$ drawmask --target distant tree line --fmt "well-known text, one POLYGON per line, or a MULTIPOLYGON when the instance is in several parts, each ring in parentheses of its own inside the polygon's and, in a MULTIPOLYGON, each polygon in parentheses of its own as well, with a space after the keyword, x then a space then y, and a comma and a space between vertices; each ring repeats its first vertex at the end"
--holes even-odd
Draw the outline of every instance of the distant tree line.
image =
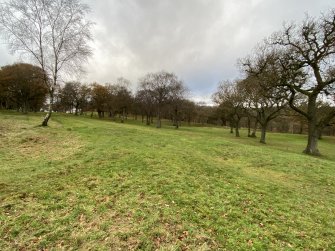
POLYGON ((187 91, 183 83, 175 74, 162 71, 161 72, 149 73, 139 80, 139 87, 134 94, 130 88, 131 84, 129 80, 122 78, 117 79, 115 83, 111 83, 103 84, 95 83, 88 85, 83 85, 77 82, 71 82, 65 83, 64 87, 58 89, 56 93, 55 106, 56 111, 72 113, 76 115, 84 113, 94 117, 96 113, 99 118, 108 118, 112 120, 119 119, 122 123, 127 120, 129 115, 132 115, 134 119, 139 120, 148 125, 155 123, 157 128, 161 127, 162 119, 170 120, 177 129, 183 120, 186 124, 197 123, 205 124, 208 123, 210 113, 206 111, 211 108, 191 101, 186 98, 187 91))
MULTIPOLYGON (((239 136, 239 127, 248 128, 248 137, 256 137, 256 130, 261 130, 260 140, 265 143, 266 130, 281 132, 306 133, 308 124, 306 118, 288 107, 285 92, 273 93, 268 97, 269 90, 261 88, 252 78, 241 80, 235 82, 225 81, 221 82, 217 92, 213 95, 213 99, 217 105, 211 106, 201 102, 197 103, 188 99, 187 90, 182 82, 172 73, 158 72, 149 74, 139 79, 139 85, 135 93, 130 89, 131 85, 130 81, 124 78, 117 79, 115 83, 101 84, 97 83, 85 84, 78 82, 67 82, 55 88, 54 101, 54 111, 70 113, 76 115, 82 114, 124 122, 129 116, 148 125, 154 124, 159 127, 162 119, 170 121, 177 129, 183 123, 189 125, 193 124, 206 125, 229 126, 239 136), (170 82, 156 82, 162 78, 170 78, 170 82)), ((40 111, 47 109, 48 91, 39 77, 43 76, 40 68, 29 64, 15 64, 2 67, 0 71, 0 103, 2 109, 14 109, 23 113, 40 111)), ((335 129, 331 121, 323 130, 324 134, 331 135, 335 134, 335 129)), ((301 101, 301 109, 306 109, 307 103, 301 101)))
MULTIPOLYGON (((53 95, 53 110, 57 112, 62 112, 71 113, 75 115, 80 115, 84 114, 101 118, 118 119, 123 123, 130 115, 148 125, 155 123, 157 128, 161 127, 162 119, 169 120, 177 128, 181 125, 181 121, 187 124, 202 124, 215 123, 215 108, 202 103, 196 103, 187 98, 187 90, 184 84, 175 74, 162 71, 161 72, 149 73, 141 78, 140 77, 138 89, 134 94, 130 88, 131 84, 130 81, 124 78, 118 78, 114 83, 98 84, 100 83, 85 84, 71 81, 55 87, 53 95)), ((33 65, 23 63, 4 66, 0 68, 0 104, 2 109, 14 109, 24 113, 31 112, 44 111, 47 107, 49 95, 48 90, 43 82, 44 75, 42 69, 33 65)))

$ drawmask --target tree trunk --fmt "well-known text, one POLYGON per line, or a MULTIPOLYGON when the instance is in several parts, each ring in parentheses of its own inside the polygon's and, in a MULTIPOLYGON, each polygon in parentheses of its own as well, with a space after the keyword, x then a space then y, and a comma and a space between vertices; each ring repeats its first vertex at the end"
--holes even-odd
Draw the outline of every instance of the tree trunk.
POLYGON ((148 113, 146 116, 146 125, 150 125, 150 117, 148 113))
POLYGON ((224 117, 221 118, 222 122, 222 126, 226 126, 227 124, 226 118, 224 117))
POLYGON ((121 123, 124 123, 125 117, 125 108, 122 108, 122 114, 121 119, 121 123))
POLYGON ((258 122, 256 119, 255 122, 252 133, 251 133, 250 137, 255 138, 257 137, 256 134, 258 123, 258 122))
POLYGON ((75 116, 79 116, 78 115, 79 106, 77 104, 75 107, 75 116))
POLYGON ((46 115, 43 120, 42 125, 43 126, 48 126, 48 123, 50 118, 52 114, 53 105, 54 97, 53 88, 50 92, 50 100, 48 108, 48 111, 46 115))
POLYGON ((160 114, 160 110, 158 107, 157 117, 157 121, 156 128, 161 128, 161 119, 160 114))
POLYGON ((251 120, 249 116, 248 119, 247 123, 248 127, 248 137, 251 137, 251 120))
POLYGON ((266 123, 262 125, 261 128, 261 134, 260 143, 266 144, 266 135, 267 123, 266 123))
POLYGON ((22 113, 27 114, 29 109, 29 102, 27 101, 25 101, 23 102, 22 113))
POLYGON ((233 134, 234 132, 234 123, 231 119, 229 122, 230 129, 230 133, 233 134))
POLYGON ((161 119, 159 118, 157 119, 156 128, 161 128, 161 119))
POLYGON ((236 123, 235 131, 235 135, 236 137, 240 137, 239 128, 239 122, 241 121, 237 120, 236 123))
POLYGON ((175 112, 174 119, 175 128, 178 129, 179 127, 178 114, 178 110, 176 107, 174 111, 175 112))
POLYGON ((306 154, 319 156, 320 154, 318 148, 319 128, 317 127, 316 106, 316 102, 317 96, 311 96, 309 97, 308 106, 308 113, 309 117, 308 120, 308 142, 306 147, 304 151, 306 154))
POLYGON ((317 127, 314 119, 312 119, 308 121, 308 142, 305 150, 304 151, 306 154, 319 156, 320 154, 318 147, 319 131, 317 127))

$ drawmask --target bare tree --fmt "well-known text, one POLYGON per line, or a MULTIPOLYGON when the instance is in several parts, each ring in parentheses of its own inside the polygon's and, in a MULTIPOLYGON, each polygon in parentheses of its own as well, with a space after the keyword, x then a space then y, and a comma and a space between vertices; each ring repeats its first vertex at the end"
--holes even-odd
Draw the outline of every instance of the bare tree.
POLYGON ((129 89, 131 82, 127 79, 126 79, 122 77, 118 78, 115 85, 116 89, 116 100, 117 106, 121 115, 121 123, 125 123, 124 122, 127 117, 128 111, 132 105, 133 99, 132 93, 129 89))
POLYGON ((323 15, 318 19, 307 17, 301 25, 292 24, 285 27, 283 31, 273 35, 271 43, 280 50, 284 52, 279 59, 281 65, 286 72, 303 71, 306 77, 305 81, 286 81, 281 84, 286 86, 291 93, 289 101, 290 107, 308 119, 308 142, 304 152, 313 155, 319 155, 318 142, 319 135, 321 131, 335 116, 335 109, 334 105, 325 113, 318 112, 318 101, 325 100, 332 102, 332 95, 335 95, 335 68, 334 64, 335 56, 335 9, 333 9, 327 14, 323 15), (303 110, 296 101, 300 94, 307 98, 307 109, 303 110))
POLYGON ((235 132, 236 138, 240 136, 239 132, 240 122, 243 116, 245 116, 245 93, 243 89, 239 83, 240 81, 231 82, 229 81, 224 81, 219 84, 218 91, 213 94, 213 100, 220 108, 226 115, 230 123, 231 128, 235 127, 235 132))
POLYGON ((89 9, 87 5, 81 3, 77 0, 27 0, 23 1, 19 0, 10 0, 0 4, 0 29, 2 37, 7 41, 9 49, 13 53, 18 52, 29 57, 35 63, 39 65, 45 73, 43 80, 49 91, 49 106, 48 111, 42 123, 43 126, 47 126, 52 113, 54 98, 54 93, 61 73, 70 70, 80 70, 82 62, 92 54, 88 42, 91 38, 91 30, 92 23, 85 20, 85 16, 89 9))
POLYGON ((185 94, 187 90, 182 82, 183 81, 178 81, 175 85, 171 86, 171 91, 168 100, 170 106, 173 111, 173 125, 174 125, 176 129, 178 129, 180 125, 180 114, 183 104, 185 94))
POLYGON ((179 80, 175 74, 163 71, 155 73, 150 73, 140 80, 140 89, 143 90, 151 96, 154 100, 156 106, 157 118, 157 128, 161 128, 161 114, 163 106, 168 102, 171 96, 173 96, 173 92, 178 90, 181 91, 182 82, 179 80))
MULTIPOLYGON (((280 91, 274 86, 266 88, 261 81, 270 81, 263 77, 260 73, 257 77, 251 76, 247 77, 245 80, 241 81, 241 88, 244 88, 246 93, 249 93, 246 96, 246 100, 248 104, 248 114, 254 117, 261 126, 261 132, 260 143, 266 144, 266 133, 269 122, 279 116, 282 109, 284 109, 287 103, 284 97, 280 91)), ((273 84, 271 83, 263 83, 266 84, 273 84)))
POLYGON ((151 92, 147 89, 141 88, 136 92, 135 99, 135 103, 140 109, 142 116, 142 123, 144 120, 144 114, 146 117, 146 125, 150 125, 152 116, 154 111, 154 99, 151 94, 151 92))
POLYGON ((249 107, 248 110, 248 115, 254 117, 261 126, 261 135, 260 142, 265 144, 266 132, 269 122, 279 116, 281 111, 287 106, 287 92, 285 88, 280 86, 283 81, 283 69, 279 66, 276 59, 277 54, 273 51, 267 50, 266 46, 257 48, 257 51, 253 57, 250 56, 240 61, 243 72, 244 71, 247 78, 240 82, 241 86, 248 95, 246 95, 246 101, 249 107))

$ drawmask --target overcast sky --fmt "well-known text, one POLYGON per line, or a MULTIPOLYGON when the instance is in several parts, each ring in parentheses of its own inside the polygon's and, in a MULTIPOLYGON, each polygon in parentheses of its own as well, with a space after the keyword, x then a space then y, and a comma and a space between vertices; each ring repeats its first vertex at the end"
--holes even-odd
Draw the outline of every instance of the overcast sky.
MULTIPOLYGON (((93 56, 86 67, 87 73, 80 81, 88 83, 95 81, 100 83, 113 82, 117 78, 122 76, 132 81, 134 87, 137 83, 137 79, 149 72, 164 70, 176 73, 190 90, 192 95, 195 99, 208 101, 211 95, 216 89, 217 83, 221 80, 238 78, 239 74, 236 64, 237 59, 246 56, 256 44, 274 32, 280 30, 284 22, 301 21, 307 13, 313 16, 317 16, 334 6, 335 0, 102 0, 92 1, 86 0, 92 11, 88 17, 96 23, 93 30, 93 56)), ((5 46, 0 44, 0 65, 10 64, 19 61, 19 57, 9 55, 5 46)))

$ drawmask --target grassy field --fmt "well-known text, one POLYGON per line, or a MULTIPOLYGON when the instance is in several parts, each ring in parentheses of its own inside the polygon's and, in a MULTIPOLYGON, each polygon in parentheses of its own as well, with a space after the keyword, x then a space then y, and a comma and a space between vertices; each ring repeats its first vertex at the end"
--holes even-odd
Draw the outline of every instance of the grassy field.
POLYGON ((27 115, 0 112, 0 250, 34 250, 38 249, 59 250, 209 250, 335 250, 335 139, 326 137, 319 143, 323 156, 318 158, 302 154, 306 141, 306 135, 268 134, 268 145, 262 145, 255 139, 244 137, 236 138, 223 128, 181 127, 178 131, 168 126, 158 129, 131 122, 125 124, 67 115, 54 115, 48 128, 36 127, 41 121, 41 114, 27 115))

